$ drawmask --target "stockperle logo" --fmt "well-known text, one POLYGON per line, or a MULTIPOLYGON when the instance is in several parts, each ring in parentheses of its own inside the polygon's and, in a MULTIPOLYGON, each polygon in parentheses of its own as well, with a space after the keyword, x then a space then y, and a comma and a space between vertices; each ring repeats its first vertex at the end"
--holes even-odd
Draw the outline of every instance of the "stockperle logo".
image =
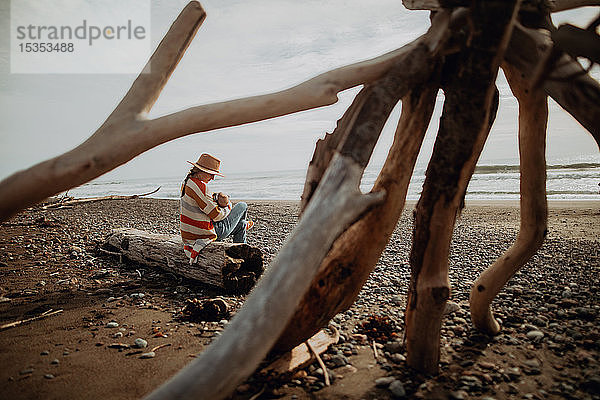
POLYGON ((141 72, 151 53, 150 26, 150 0, 11 0, 11 73, 131 73, 136 74, 141 72))

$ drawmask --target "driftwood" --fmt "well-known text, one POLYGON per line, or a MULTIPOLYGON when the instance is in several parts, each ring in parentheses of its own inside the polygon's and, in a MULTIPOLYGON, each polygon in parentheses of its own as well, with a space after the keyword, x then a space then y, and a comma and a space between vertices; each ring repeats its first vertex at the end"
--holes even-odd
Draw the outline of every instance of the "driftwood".
POLYGON ((37 316, 29 318, 23 320, 19 320, 11 323, 4 324, 0 326, 0 331, 15 327, 30 322, 46 318, 47 317, 58 314, 63 312, 63 308, 58 310, 49 310, 37 316))
MULTIPOLYGON (((387 194, 385 202, 369 211, 366 215, 346 230, 336 241, 319 268, 317 275, 313 278, 310 289, 306 293, 297 308, 295 314, 276 344, 278 350, 288 349, 326 325, 328 321, 338 313, 350 307, 353 303, 388 242, 402 212, 410 179, 433 109, 437 92, 437 82, 433 80, 422 87, 418 96, 414 91, 405 96, 402 101, 402 112, 393 143, 383 167, 373 187, 374 191, 385 190, 387 194), (370 245, 364 246, 365 237, 369 237, 370 245), (315 313, 314 309, 319 309, 320 313, 315 313)), ((317 159, 325 154, 317 148, 313 159, 317 159)), ((431 68, 436 67, 432 61, 431 68)))
POLYGON ((253 288, 263 271, 263 259, 260 249, 244 244, 235 244, 223 242, 214 242, 210 244, 201 251, 195 264, 189 265, 189 259, 184 255, 182 242, 179 235, 152 234, 144 231, 130 228, 115 229, 106 239, 105 243, 110 249, 131 260, 146 265, 159 268, 203 283, 222 288, 231 293, 247 293, 253 288))
POLYGON ((445 304, 450 294, 448 271, 448 254, 455 220, 462 207, 467 186, 494 119, 498 102, 498 94, 494 84, 514 22, 519 1, 514 1, 476 3, 471 10, 474 27, 471 33, 471 45, 456 55, 447 57, 444 66, 442 84, 445 94, 445 101, 437 138, 427 171, 422 193, 415 210, 413 240, 410 256, 411 278, 405 316, 406 322, 407 364, 421 371, 435 374, 438 370, 439 354, 439 338, 445 304))
MULTIPOLYGON (((600 145, 600 84, 588 75, 577 61, 566 55, 562 55, 552 66, 540 84, 548 95, 558 103, 592 134, 599 147, 600 145)), ((531 86, 539 60, 545 59, 545 55, 550 52, 551 44, 549 36, 532 29, 526 28, 517 23, 513 32, 506 56, 506 62, 520 71, 531 86)))
MULTIPOLYGON (((547 7, 550 11, 555 12, 563 11, 586 6, 600 6, 600 1, 596 0, 523 0, 522 2, 521 9, 539 11, 540 8, 547 7)), ((402 0, 403 5, 408 9, 413 10, 438 10, 443 8, 466 7, 470 6, 472 0, 402 0)))
POLYGON ((160 188, 160 187, 150 192, 141 194, 131 195, 113 195, 105 196, 90 198, 85 198, 69 200, 61 201, 42 206, 43 210, 51 209, 55 209, 59 208, 66 207, 78 204, 95 202, 107 200, 121 200, 134 199, 150 195, 156 193, 160 188))
POLYGON ((484 271, 474 284, 470 296, 470 307, 472 320, 476 328, 491 335, 497 334, 500 328, 492 313, 490 305, 494 298, 508 281, 530 258, 541 246, 546 235, 547 219, 545 156, 546 127, 548 116, 547 96, 540 88, 532 90, 516 68, 504 65, 504 70, 513 93, 519 101, 519 137, 521 184, 521 224, 520 231, 515 242, 497 261, 484 271))
POLYGON ((321 330, 305 342, 300 344, 289 351, 283 354, 266 367, 261 370, 261 374, 269 375, 270 374, 285 376, 309 364, 317 356, 327 350, 330 345, 339 342, 339 332, 335 329, 333 334, 329 334, 325 330, 321 330))

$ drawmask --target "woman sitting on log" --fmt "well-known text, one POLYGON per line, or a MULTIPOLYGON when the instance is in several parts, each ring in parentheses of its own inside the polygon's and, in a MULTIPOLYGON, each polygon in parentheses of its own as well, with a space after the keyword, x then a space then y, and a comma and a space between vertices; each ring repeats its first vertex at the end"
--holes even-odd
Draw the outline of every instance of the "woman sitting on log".
POLYGON ((196 162, 187 161, 193 166, 182 184, 180 207, 180 227, 185 253, 190 259, 190 264, 194 263, 200 251, 212 241, 219 240, 232 236, 234 243, 246 243, 246 231, 253 226, 253 222, 247 219, 247 203, 239 202, 232 207, 229 197, 222 192, 213 194, 208 190, 207 185, 216 175, 223 176, 219 171, 220 165, 220 160, 204 152, 196 162))

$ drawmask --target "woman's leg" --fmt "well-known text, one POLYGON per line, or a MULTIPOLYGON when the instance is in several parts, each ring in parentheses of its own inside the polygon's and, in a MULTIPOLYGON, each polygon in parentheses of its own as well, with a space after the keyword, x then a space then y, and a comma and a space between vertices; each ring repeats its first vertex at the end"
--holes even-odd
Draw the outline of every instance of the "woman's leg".
POLYGON ((229 214, 224 220, 218 221, 213 223, 217 234, 217 240, 222 240, 232 235, 234 243, 246 243, 246 226, 247 204, 243 202, 240 202, 235 204, 229 214))

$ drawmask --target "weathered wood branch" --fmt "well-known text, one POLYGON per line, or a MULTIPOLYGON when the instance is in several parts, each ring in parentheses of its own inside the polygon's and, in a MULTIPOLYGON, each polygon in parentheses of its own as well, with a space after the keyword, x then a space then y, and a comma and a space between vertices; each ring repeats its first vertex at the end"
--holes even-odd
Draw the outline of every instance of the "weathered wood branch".
POLYGON ((78 204, 95 202, 107 200, 121 200, 134 199, 150 195, 156 193, 160 189, 160 185, 158 188, 150 192, 145 193, 141 194, 131 195, 113 195, 97 197, 76 199, 71 200, 61 201, 54 203, 49 204, 42 207, 43 210, 59 208, 73 205, 78 204))
POLYGON ((442 86, 445 94, 445 101, 437 138, 427 171, 422 193, 415 211, 413 242, 410 255, 411 277, 406 313, 407 365, 424 372, 433 373, 438 372, 440 331, 445 305, 450 293, 448 274, 448 257, 451 238, 456 217, 462 207, 467 186, 490 129, 498 104, 498 95, 495 84, 498 69, 505 52, 520 2, 498 1, 474 2, 471 8, 473 27, 471 46, 455 55, 447 57, 444 65, 442 86))
POLYGON ((549 0, 551 10, 554 12, 557 12, 569 10, 582 7, 591 6, 600 6, 600 1, 596 0, 549 0))
POLYGON ((595 63, 600 63, 600 37, 596 34, 595 30, 584 29, 568 24, 560 25, 557 30, 552 32, 551 35, 555 48, 560 50, 568 54, 574 58, 581 57, 585 57, 595 63))
POLYGON ((513 93, 519 101, 519 132, 521 185, 521 224, 519 233, 515 242, 501 257, 482 273, 473 286, 470 295, 470 308, 472 320, 476 328, 491 335, 497 334, 500 329, 491 309, 491 302, 508 281, 530 258, 542 245, 546 233, 547 221, 545 146, 548 114, 547 95, 541 88, 531 90, 528 82, 521 77, 521 73, 515 67, 505 66, 503 68, 513 93))
MULTIPOLYGON (((438 89, 438 81, 432 71, 427 71, 432 74, 428 82, 416 88, 402 99, 402 113, 395 134, 394 140, 382 169, 373 187, 373 191, 385 190, 387 194, 385 202, 371 210, 349 228, 336 240, 312 281, 310 288, 303 297, 293 317, 280 337, 275 347, 279 351, 291 348, 316 332, 338 313, 345 310, 352 305, 361 289, 385 248, 403 210, 409 183, 422 142, 432 114, 438 89), (365 244, 365 237, 370 243, 365 244)), ((424 64, 432 69, 436 66, 434 60, 424 64)))
POLYGON ((222 288, 231 293, 246 294, 254 287, 264 270, 262 252, 258 248, 243 244, 237 244, 221 242, 213 242, 203 249, 198 256, 197 263, 190 265, 189 260, 183 251, 183 244, 179 235, 154 234, 131 228, 114 229, 107 237, 104 243, 117 250, 119 254, 139 263, 158 268, 210 285, 222 288))
POLYGON ((4 221, 19 211, 55 194, 87 182, 120 165, 158 144, 151 137, 147 137, 147 125, 140 113, 149 110, 204 19, 206 14, 197 1, 192 1, 182 11, 146 65, 143 72, 134 82, 128 93, 98 130, 82 144, 67 153, 40 163, 25 170, 17 172, 0 182, 0 221, 4 221))
MULTIPOLYGON (((586 73, 579 63, 567 55, 563 55, 553 64, 541 84, 547 94, 551 97, 569 113, 586 129, 590 132, 600 148, 600 84, 586 73)), ((546 54, 551 51, 552 43, 549 36, 535 30, 526 28, 516 23, 505 59, 507 63, 517 68, 530 83, 533 81, 534 72, 540 61, 546 58, 546 54)))
MULTIPOLYGON (((558 12, 588 6, 600 6, 600 1, 596 0, 523 0, 522 5, 522 9, 534 9, 538 10, 547 9, 552 12, 558 12)), ((410 10, 437 10, 445 8, 464 7, 469 7, 471 3, 471 0, 403 0, 402 2, 405 7, 410 10)))
POLYGON ((195 107, 148 121, 143 112, 134 116, 136 110, 147 110, 164 84, 164 77, 168 75, 183 53, 204 17, 204 12, 197 2, 191 2, 182 12, 156 50, 149 62, 153 72, 147 76, 138 79, 126 97, 101 127, 91 137, 78 147, 62 155, 16 173, 0 182, 0 221, 4 221, 17 212, 55 194, 86 182, 124 163, 145 151, 165 142, 193 133, 262 120, 335 103, 339 92, 357 85, 374 81, 382 77, 397 61, 405 59, 415 47, 425 45, 433 50, 443 38, 445 29, 434 29, 419 39, 399 49, 373 59, 332 70, 286 90, 271 94, 195 107), (135 94, 143 82, 149 86, 147 90, 140 90, 138 99, 135 94), (178 49, 175 57, 170 49, 178 49))
POLYGON ((305 342, 302 343, 282 355, 266 367, 261 370, 261 374, 267 375, 286 376, 298 369, 302 368, 314 360, 314 354, 320 354, 326 351, 329 346, 338 342, 340 335, 336 329, 331 335, 322 329, 305 342), (310 349, 308 345, 310 343, 310 349))
POLYGON ((319 139, 316 144, 316 148, 307 170, 307 174, 300 205, 301 214, 306 207, 329 165, 333 156, 340 145, 344 141, 355 122, 358 115, 368 97, 372 94, 372 87, 366 86, 357 95, 350 106, 337 123, 335 130, 330 134, 326 134, 325 139, 319 139))

